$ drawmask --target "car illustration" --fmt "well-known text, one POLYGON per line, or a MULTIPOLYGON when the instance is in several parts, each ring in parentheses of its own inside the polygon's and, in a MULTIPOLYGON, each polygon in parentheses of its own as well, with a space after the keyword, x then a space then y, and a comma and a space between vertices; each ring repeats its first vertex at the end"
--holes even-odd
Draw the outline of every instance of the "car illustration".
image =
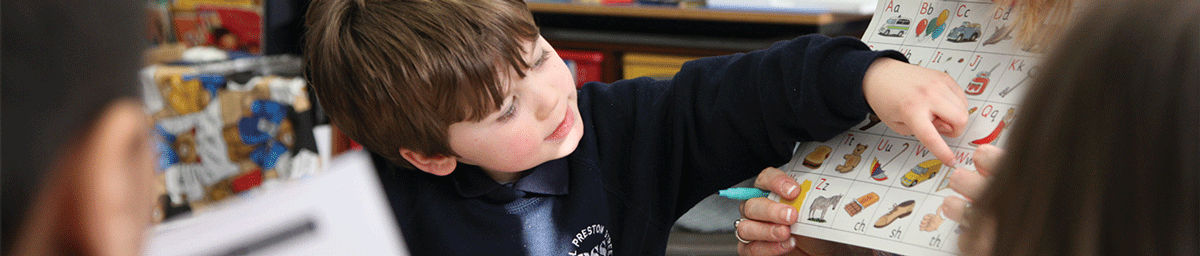
POLYGON ((898 16, 894 18, 889 18, 884 25, 880 27, 879 32, 880 35, 887 36, 902 37, 906 31, 910 30, 911 24, 911 20, 902 16, 898 16))
POLYGON ((979 23, 962 22, 964 23, 962 25, 951 30, 947 36, 947 40, 953 42, 973 42, 977 40, 980 36, 981 31, 981 27, 979 23))
POLYGON ((914 167, 901 178, 901 185, 908 187, 912 187, 921 182, 929 179, 935 176, 940 170, 942 166, 942 162, 936 159, 932 159, 921 163, 914 167))

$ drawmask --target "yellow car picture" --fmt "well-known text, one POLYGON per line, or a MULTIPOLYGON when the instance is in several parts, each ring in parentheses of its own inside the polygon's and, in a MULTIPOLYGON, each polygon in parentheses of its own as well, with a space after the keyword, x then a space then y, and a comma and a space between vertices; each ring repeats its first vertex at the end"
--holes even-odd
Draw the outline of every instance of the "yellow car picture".
POLYGON ((932 159, 921 163, 914 167, 901 178, 901 185, 908 187, 912 187, 921 182, 929 179, 935 176, 940 170, 942 166, 942 162, 936 159, 932 159))

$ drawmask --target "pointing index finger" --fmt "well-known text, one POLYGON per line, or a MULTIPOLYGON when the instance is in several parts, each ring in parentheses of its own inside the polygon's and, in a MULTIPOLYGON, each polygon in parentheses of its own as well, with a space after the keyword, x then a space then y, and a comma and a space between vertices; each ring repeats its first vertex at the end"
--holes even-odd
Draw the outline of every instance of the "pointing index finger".
POLYGON ((943 162, 947 166, 952 167, 956 166, 957 162, 951 150, 934 126, 931 120, 925 119, 927 120, 918 120, 912 123, 911 126, 915 137, 937 158, 943 162))

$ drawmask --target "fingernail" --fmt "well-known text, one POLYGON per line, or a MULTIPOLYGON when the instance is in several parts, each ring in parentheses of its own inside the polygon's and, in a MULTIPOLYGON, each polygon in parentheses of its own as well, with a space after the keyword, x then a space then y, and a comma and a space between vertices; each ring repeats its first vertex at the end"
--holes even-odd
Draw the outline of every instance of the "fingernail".
POLYGON ((961 180, 963 177, 961 171, 958 171, 950 173, 949 180, 949 186, 956 188, 959 187, 960 182, 961 184, 961 180))
POLYGON ((780 238, 786 237, 790 234, 789 229, 788 227, 784 226, 780 226, 775 228, 775 235, 780 238))
POLYGON ((786 192, 785 193, 789 196, 793 196, 792 193, 798 187, 795 185, 790 185, 786 192))
POLYGON ((788 222, 790 222, 794 221, 792 218, 792 213, 794 209, 791 208, 791 207, 787 207, 789 208, 784 209, 783 214, 783 219, 788 222))
POLYGON ((789 239, 789 241, 785 244, 783 245, 784 249, 790 249, 795 248, 795 244, 796 242, 794 237, 793 237, 789 239))

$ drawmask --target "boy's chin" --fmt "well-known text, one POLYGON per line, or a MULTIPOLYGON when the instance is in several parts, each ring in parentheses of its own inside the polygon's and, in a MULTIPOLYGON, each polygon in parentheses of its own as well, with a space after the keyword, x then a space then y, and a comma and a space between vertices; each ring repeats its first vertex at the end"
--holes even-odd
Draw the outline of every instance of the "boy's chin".
POLYGON ((557 159, 565 157, 571 154, 577 149, 578 145, 582 138, 582 130, 568 135, 564 140, 560 146, 557 153, 554 155, 553 159, 557 159))

